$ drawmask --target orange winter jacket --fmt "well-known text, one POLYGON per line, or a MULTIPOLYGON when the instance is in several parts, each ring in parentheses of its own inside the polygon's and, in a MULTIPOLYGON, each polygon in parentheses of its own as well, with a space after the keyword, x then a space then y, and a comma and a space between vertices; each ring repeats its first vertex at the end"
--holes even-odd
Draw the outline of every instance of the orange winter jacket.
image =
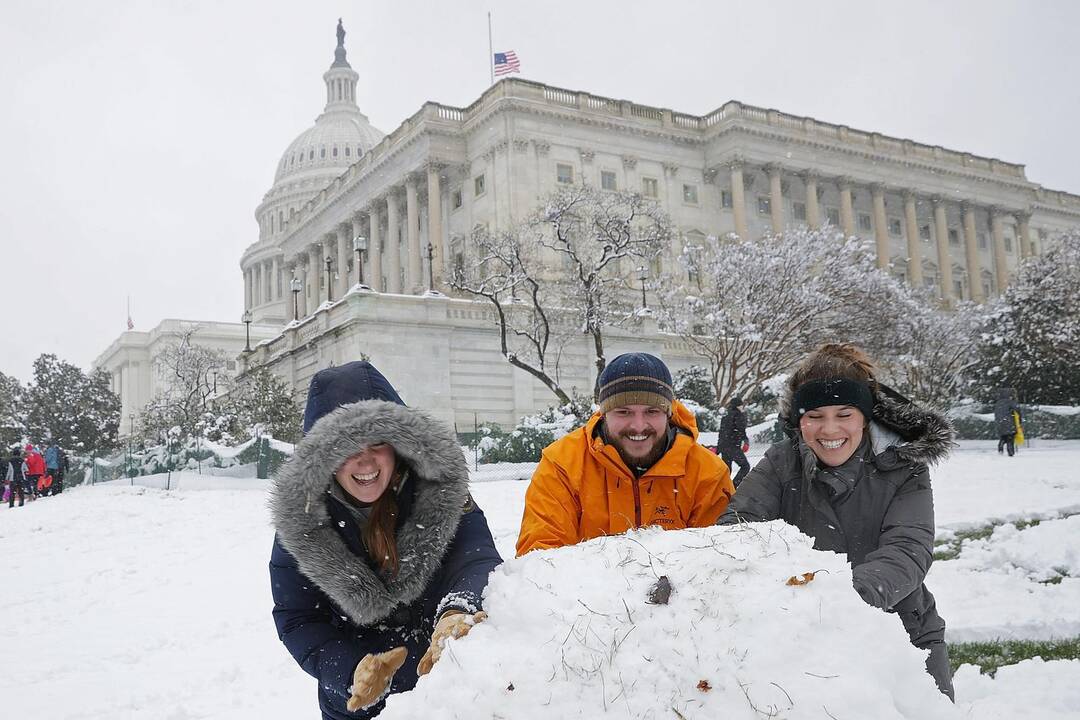
POLYGON ((653 525, 668 529, 711 526, 725 510, 734 491, 728 467, 721 459, 696 441, 698 434, 693 414, 676 400, 673 404, 671 423, 686 431, 677 433, 667 453, 639 478, 635 478, 613 446, 606 444, 596 429, 603 415, 595 413, 584 427, 578 429, 545 448, 526 494, 524 512, 516 550, 518 557, 531 550, 566 546, 604 535, 618 534, 630 529, 653 525))

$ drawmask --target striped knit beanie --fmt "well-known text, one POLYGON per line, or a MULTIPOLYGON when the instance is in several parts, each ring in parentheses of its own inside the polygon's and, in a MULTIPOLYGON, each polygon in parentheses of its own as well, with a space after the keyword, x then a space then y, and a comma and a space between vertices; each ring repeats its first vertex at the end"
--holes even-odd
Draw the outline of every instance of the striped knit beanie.
POLYGON ((647 405, 661 408, 670 415, 672 402, 674 398, 672 378, 668 368, 660 359, 650 354, 638 352, 624 354, 617 357, 608 364, 600 376, 598 399, 601 413, 605 413, 615 408, 631 405, 647 405))

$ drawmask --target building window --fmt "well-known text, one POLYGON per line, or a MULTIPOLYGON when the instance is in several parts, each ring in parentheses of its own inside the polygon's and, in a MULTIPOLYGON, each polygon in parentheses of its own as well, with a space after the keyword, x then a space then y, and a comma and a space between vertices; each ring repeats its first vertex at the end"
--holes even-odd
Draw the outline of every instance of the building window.
POLYGON ((757 212, 761 215, 771 215, 771 199, 766 196, 757 196, 757 212))
POLYGON ((465 278, 465 259, 462 252, 459 251, 454 253, 453 258, 453 278, 465 278))
POLYGON ((336 158, 338 155, 338 148, 335 146, 333 146, 332 151, 332 156, 336 158))
POLYGON ((889 235, 893 237, 900 237, 902 234, 902 224, 900 218, 888 218, 888 227, 889 235))
POLYGON ((561 163, 557 163, 556 168, 557 182, 561 184, 572 184, 574 180, 574 174, 572 165, 561 163))
POLYGON ((309 160, 313 160, 314 158, 314 150, 313 148, 309 150, 309 160))
POLYGON ((799 202, 793 202, 793 215, 796 221, 806 221, 806 207, 805 203, 799 202))
POLYGON ((356 154, 357 158, 361 157, 362 155, 362 148, 359 144, 356 149, 356 154))
POLYGON ((1004 247, 1006 252, 1011 253, 1013 252, 1013 245, 1012 238, 1007 235, 1003 237, 1004 243, 1004 247))
POLYGON ((922 240, 926 241, 930 241, 931 237, 931 232, 929 223, 924 225, 920 226, 919 231, 919 235, 922 240))
POLYGON ((642 177, 642 192, 643 196, 654 199, 658 197, 658 183, 657 179, 649 177, 642 177))
POLYGON ((608 191, 617 191, 617 184, 615 172, 603 170, 605 171, 601 171, 601 189, 608 191))
POLYGON ((320 150, 320 158, 323 159, 326 157, 326 151, 325 147, 321 147, 320 150))
POLYGON ((727 190, 721 190, 721 203, 723 208, 728 209, 733 208, 733 202, 731 192, 727 190))
POLYGON ((226 369, 231 372, 236 370, 236 362, 233 360, 227 360, 226 363, 226 369))
POLYGON ((452 201, 452 208, 456 210, 461 208, 463 204, 463 195, 460 189, 452 191, 451 195, 452 201))
POLYGON ((860 231, 870 232, 872 229, 872 219, 870 214, 864 213, 860 213, 858 216, 858 226, 860 231))
POLYGON ((988 298, 992 296, 993 292, 992 283, 988 280, 984 279, 982 284, 983 288, 984 297, 988 298))
POLYGON ((474 177, 474 196, 478 197, 484 194, 485 190, 485 175, 481 174, 481 175, 474 177))
POLYGON ((698 192, 697 185, 693 184, 683 184, 683 199, 684 203, 696 205, 698 202, 698 192))
POLYGON ((954 279, 953 283, 954 287, 954 294, 956 298, 962 300, 964 299, 963 282, 958 279, 954 279))
POLYGON ((351 149, 350 147, 346 146, 344 149, 344 153, 346 157, 350 157, 351 149))
POLYGON ((829 224, 835 227, 839 227, 840 223, 840 216, 838 208, 827 208, 826 212, 829 224))
POLYGON ((988 242, 986 233, 978 233, 978 249, 986 249, 988 246, 988 242))
POLYGON ((950 245, 959 246, 960 243, 959 238, 959 231, 955 228, 948 228, 948 241, 950 245))

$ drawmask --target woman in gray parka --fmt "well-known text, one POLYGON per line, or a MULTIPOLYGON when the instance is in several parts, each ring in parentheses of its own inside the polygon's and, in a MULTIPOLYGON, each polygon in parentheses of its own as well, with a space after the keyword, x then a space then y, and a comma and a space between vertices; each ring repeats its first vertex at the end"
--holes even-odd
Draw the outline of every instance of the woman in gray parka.
POLYGON ((792 436, 771 446, 739 487, 718 525, 783 519, 815 539, 815 549, 846 553, 852 566, 854 587, 867 604, 898 614, 914 646, 930 651, 926 666, 942 693, 954 698, 944 633, 945 623, 936 610, 935 599, 923 582, 932 561, 935 528, 933 502, 928 465, 944 458, 952 446, 953 430, 944 417, 916 405, 876 382, 872 362, 854 345, 828 344, 808 356, 790 377, 780 409, 792 436))

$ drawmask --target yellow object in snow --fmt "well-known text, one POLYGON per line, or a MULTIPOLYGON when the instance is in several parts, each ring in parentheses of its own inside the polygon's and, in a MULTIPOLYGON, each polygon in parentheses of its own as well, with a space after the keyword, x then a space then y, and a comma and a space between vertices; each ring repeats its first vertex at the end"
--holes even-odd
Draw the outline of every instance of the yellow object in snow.
POLYGON ((1024 442, 1024 435, 1022 426, 1020 422, 1020 417, 1018 412, 1014 411, 1012 412, 1015 428, 1015 432, 1014 441, 1015 445, 1022 445, 1024 442))

